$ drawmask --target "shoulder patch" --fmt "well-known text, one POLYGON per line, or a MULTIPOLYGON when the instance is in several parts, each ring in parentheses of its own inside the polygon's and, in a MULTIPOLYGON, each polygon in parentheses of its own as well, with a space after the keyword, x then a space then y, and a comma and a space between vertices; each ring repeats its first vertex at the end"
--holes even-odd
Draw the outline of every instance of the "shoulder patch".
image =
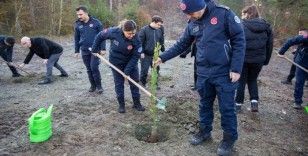
POLYGON ((223 5, 217 5, 217 7, 227 9, 225 10, 229 10, 231 9, 227 6, 223 5))
POLYGON ((234 19, 236 23, 241 23, 241 21, 238 16, 234 16, 234 19))

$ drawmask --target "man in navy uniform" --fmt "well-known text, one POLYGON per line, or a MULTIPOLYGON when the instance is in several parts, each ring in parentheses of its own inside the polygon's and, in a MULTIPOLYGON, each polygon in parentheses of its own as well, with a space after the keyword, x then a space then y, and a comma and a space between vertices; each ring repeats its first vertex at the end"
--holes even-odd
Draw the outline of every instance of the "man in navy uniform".
POLYGON ((0 56, 6 61, 8 66, 12 73, 12 77, 17 77, 21 76, 13 65, 12 67, 12 61, 13 47, 15 43, 15 39, 13 37, 9 36, 0 35, 0 56))
MULTIPOLYGON (((99 58, 96 57, 91 54, 91 47, 94 41, 95 37, 103 28, 103 26, 101 22, 95 18, 90 16, 86 7, 82 6, 81 6, 76 9, 78 19, 75 23, 75 36, 74 34, 75 41, 75 53, 77 58, 79 55, 80 49, 83 61, 86 67, 88 76, 91 86, 89 90, 89 92, 94 92, 96 89, 99 94, 103 93, 103 89, 101 83, 101 76, 99 70, 99 66, 100 62, 99 58)), ((104 47, 105 43, 106 42, 102 42, 101 46, 104 47)))
MULTIPOLYGON (((308 69, 308 29, 304 28, 300 30, 304 32, 302 34, 289 39, 282 47, 279 51, 278 57, 283 57, 284 54, 291 46, 298 45, 297 52, 297 54, 295 58, 295 62, 306 69, 308 69)), ((303 100, 302 100, 305 81, 308 77, 308 73, 298 67, 296 67, 296 74, 295 72, 296 78, 294 94, 294 103, 293 107, 296 109, 302 109, 302 106, 303 100)))
POLYGON ((200 120, 200 129, 198 133, 194 135, 190 141, 192 145, 197 145, 211 138, 212 125, 214 117, 213 106, 216 95, 218 98, 219 110, 221 114, 221 124, 223 131, 223 138, 217 150, 218 155, 230 155, 235 142, 238 138, 237 125, 237 117, 235 111, 235 104, 234 97, 243 64, 245 47, 245 39, 241 20, 228 8, 224 6, 221 6, 212 1, 206 2, 203 0, 182 0, 180 7, 182 10, 192 21, 188 24, 183 34, 176 44, 162 54, 156 63, 157 65, 179 55, 189 47, 195 39, 196 41, 197 51, 196 55, 197 73, 197 89, 200 96, 199 114, 200 120))

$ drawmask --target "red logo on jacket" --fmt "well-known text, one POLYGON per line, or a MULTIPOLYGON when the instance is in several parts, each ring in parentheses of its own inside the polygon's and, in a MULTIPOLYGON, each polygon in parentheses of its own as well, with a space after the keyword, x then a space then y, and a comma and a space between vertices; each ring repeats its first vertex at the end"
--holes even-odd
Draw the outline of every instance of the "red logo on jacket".
POLYGON ((217 17, 213 17, 210 22, 211 22, 212 25, 216 25, 218 22, 218 21, 217 17))
POLYGON ((127 48, 128 50, 132 50, 133 48, 133 46, 132 45, 128 45, 127 48))

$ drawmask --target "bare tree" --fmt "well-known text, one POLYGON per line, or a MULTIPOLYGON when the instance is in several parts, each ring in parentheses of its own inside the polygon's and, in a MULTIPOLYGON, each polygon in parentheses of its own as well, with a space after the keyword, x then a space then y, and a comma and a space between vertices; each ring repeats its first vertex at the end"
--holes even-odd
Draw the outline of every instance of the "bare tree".
POLYGON ((60 35, 61 31, 62 24, 63 10, 63 0, 60 0, 60 11, 59 15, 58 30, 57 35, 60 35))

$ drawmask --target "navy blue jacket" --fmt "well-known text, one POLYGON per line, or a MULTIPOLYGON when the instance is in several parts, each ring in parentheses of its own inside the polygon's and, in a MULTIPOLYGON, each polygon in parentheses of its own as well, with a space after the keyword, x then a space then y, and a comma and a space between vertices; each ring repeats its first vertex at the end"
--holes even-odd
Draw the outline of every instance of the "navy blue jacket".
POLYGON ((5 41, 6 37, 7 36, 0 35, 0 55, 8 62, 12 62, 12 58, 13 48, 14 45, 10 46, 6 45, 4 41, 5 41))
POLYGON ((245 63, 258 63, 266 65, 268 64, 271 57, 272 52, 273 48, 273 36, 271 26, 263 19, 259 18, 256 18, 252 19, 244 19, 243 21, 245 36, 246 42, 245 63))
MULTIPOLYGON (((75 53, 79 53, 80 49, 81 49, 83 55, 90 55, 91 53, 89 48, 91 48, 94 41, 95 37, 99 32, 103 30, 103 26, 101 22, 95 18, 90 16, 90 18, 88 22, 86 23, 83 22, 78 20, 75 22, 75 33, 74 37, 75 41, 75 53)), ((105 47, 105 42, 102 42, 100 46, 105 47)))
POLYGON ((31 42, 30 52, 29 52, 24 61, 25 64, 28 64, 31 60, 34 54, 35 54, 44 59, 48 59, 52 54, 58 54, 62 52, 63 50, 62 46, 57 43, 54 42, 45 38, 39 37, 35 37, 37 38, 30 38, 31 42))
MULTIPOLYGON (((94 45, 93 43, 92 49, 93 53, 97 53, 101 50, 99 45, 106 40, 109 39, 111 40, 110 51, 109 59, 111 63, 117 66, 123 66, 125 67, 124 72, 126 75, 130 75, 137 65, 138 61, 139 58, 142 51, 141 43, 139 39, 137 34, 130 40, 125 37, 123 32, 121 28, 115 27, 107 29, 106 29, 98 34, 95 38, 94 45)), ((105 49, 105 47, 102 48, 105 49)))
POLYGON ((288 40, 282 47, 279 51, 279 54, 284 55, 284 54, 291 46, 298 45, 298 49, 297 47, 295 62, 306 68, 308 68, 308 37, 305 37, 301 35, 299 35, 289 39, 288 40))
POLYGON ((245 49, 245 38, 244 34, 243 27, 240 20, 229 8, 215 4, 214 2, 209 2, 206 10, 204 14, 200 19, 195 21, 191 21, 187 26, 184 33, 175 45, 159 56, 164 62, 179 55, 184 51, 191 45, 194 40, 196 40, 197 51, 196 55, 197 73, 199 76, 214 77, 218 76, 227 75, 231 72, 241 73, 242 68, 244 59, 245 49))

